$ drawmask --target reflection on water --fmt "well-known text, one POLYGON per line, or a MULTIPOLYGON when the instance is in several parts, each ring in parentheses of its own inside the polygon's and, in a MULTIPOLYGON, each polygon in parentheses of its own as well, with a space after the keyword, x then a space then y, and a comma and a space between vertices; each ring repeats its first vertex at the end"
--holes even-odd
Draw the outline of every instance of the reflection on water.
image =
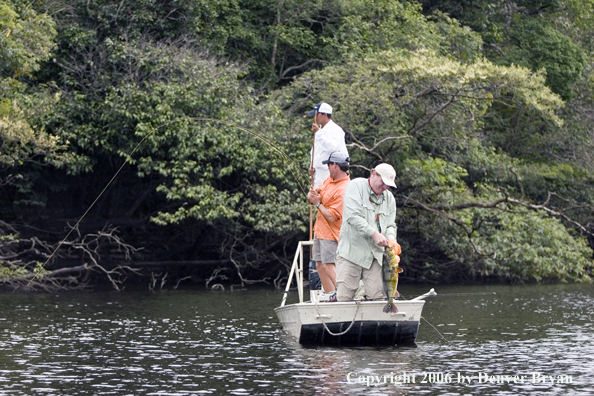
MULTIPOLYGON (((180 291, 152 294, 139 292, 79 293, 20 295, 0 294, 0 395, 186 395, 190 394, 275 395, 345 394, 352 395, 448 395, 489 394, 590 395, 594 380, 594 363, 590 355, 594 349, 594 327, 591 313, 594 306, 594 285, 547 285, 541 286, 435 287, 440 296, 427 300, 423 315, 429 322, 421 322, 416 349, 372 348, 303 348, 280 330, 273 310, 280 302, 281 294, 271 290, 254 290, 234 292, 180 291)), ((428 288, 402 286, 402 295, 412 296, 424 293, 428 288)))

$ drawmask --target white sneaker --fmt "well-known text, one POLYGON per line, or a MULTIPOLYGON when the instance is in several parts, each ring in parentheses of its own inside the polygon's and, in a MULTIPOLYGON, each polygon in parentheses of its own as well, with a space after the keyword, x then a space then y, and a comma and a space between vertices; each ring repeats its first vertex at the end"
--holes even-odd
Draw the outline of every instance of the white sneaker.
POLYGON ((336 297, 336 293, 334 290, 333 292, 320 294, 319 299, 320 302, 333 302, 337 301, 336 297))

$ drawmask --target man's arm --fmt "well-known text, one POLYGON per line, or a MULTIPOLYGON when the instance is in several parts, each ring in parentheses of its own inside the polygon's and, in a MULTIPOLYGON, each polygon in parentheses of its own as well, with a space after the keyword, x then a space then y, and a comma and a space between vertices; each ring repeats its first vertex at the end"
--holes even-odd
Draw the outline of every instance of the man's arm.
POLYGON ((320 194, 321 190, 319 187, 315 189, 310 189, 308 196, 308 201, 312 204, 317 206, 319 212, 323 215, 326 220, 330 223, 334 222, 340 219, 340 214, 334 209, 330 203, 327 206, 323 204, 321 195, 320 194))
POLYGON ((388 213, 386 221, 386 229, 384 235, 390 240, 395 240, 397 232, 397 227, 395 223, 396 213, 396 203, 394 198, 392 194, 388 192, 389 194, 388 199, 388 203, 390 211, 388 213))
POLYGON ((329 209, 325 207, 323 203, 320 203, 320 204, 318 207, 319 212, 323 215, 326 220, 330 223, 337 221, 339 218, 338 219, 333 216, 329 209))

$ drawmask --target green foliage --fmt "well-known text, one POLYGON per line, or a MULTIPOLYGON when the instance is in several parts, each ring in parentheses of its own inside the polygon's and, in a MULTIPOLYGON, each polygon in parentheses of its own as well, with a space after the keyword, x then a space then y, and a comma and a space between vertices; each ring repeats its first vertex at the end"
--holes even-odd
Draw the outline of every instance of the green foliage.
MULTIPOLYGON (((7 259, 6 262, 0 259, 0 282, 10 282, 16 279, 25 277, 25 276, 29 275, 29 271, 27 267, 28 265, 17 259, 18 253, 13 252, 11 247, 18 246, 19 240, 19 236, 16 234, 4 233, 4 230, 0 230, 0 250, 2 253, 3 258, 7 259), (8 261, 9 258, 12 261, 8 261)), ((42 263, 36 262, 34 269, 34 273, 36 273, 38 277, 44 276, 48 271, 44 270, 42 263)))
POLYGON ((482 42, 481 37, 469 29, 461 26, 458 22, 438 12, 430 18, 424 17, 420 12, 420 5, 414 2, 404 2, 395 0, 373 1, 339 1, 340 24, 330 40, 341 52, 343 58, 352 59, 383 50, 393 50, 399 48, 414 50, 422 48, 433 48, 441 55, 464 61, 472 61, 480 57, 482 42))
POLYGON ((510 31, 510 36, 515 45, 514 49, 506 59, 507 62, 523 66, 536 70, 543 67, 546 71, 547 77, 546 82, 548 86, 566 100, 573 96, 573 85, 581 75, 586 63, 586 58, 583 50, 573 43, 571 39, 541 21, 529 20, 515 25, 510 31))
MULTIPOLYGON (((557 197, 565 197, 576 202, 581 202, 585 205, 590 205, 594 204, 594 198, 590 195, 594 182, 592 174, 582 167, 568 163, 560 163, 551 161, 548 163, 544 162, 524 164, 519 170, 524 191, 527 194, 538 202, 544 202, 551 199, 556 201, 561 199, 557 197), (550 192, 556 193, 553 197, 548 196, 550 192)), ((590 216, 585 212, 577 217, 590 216)), ((580 205, 575 206, 579 206, 573 210, 578 210, 580 205)))
POLYGON ((407 185, 416 187, 417 192, 435 202, 452 202, 453 197, 467 192, 467 186, 462 179, 468 175, 465 169, 461 167, 445 161, 440 158, 434 158, 430 157, 423 160, 417 159, 407 159, 402 170, 401 182, 407 185))
POLYGON ((48 134, 43 127, 44 119, 58 100, 60 96, 51 93, 49 87, 43 87, 27 92, 25 85, 11 78, 0 80, 0 96, 11 99, 0 99, 0 136, 1 142, 0 163, 4 166, 11 166, 20 165, 25 161, 32 160, 35 156, 50 155, 50 161, 60 162, 67 157, 58 155, 65 147, 58 145, 58 137, 48 134))
POLYGON ((469 187, 476 187, 478 183, 485 183, 499 185, 516 185, 515 177, 511 171, 521 166, 522 162, 512 157, 507 153, 488 144, 483 143, 478 138, 474 137, 467 140, 463 146, 457 151, 452 153, 452 161, 463 166, 468 175, 464 179, 469 187))
POLYGON ((496 248, 493 256, 485 260, 484 265, 485 271, 492 267, 495 274, 502 277, 520 280, 531 279, 538 281, 545 279, 555 279, 563 281, 581 281, 590 279, 585 269, 591 265, 590 258, 591 250, 587 245, 585 238, 574 235, 557 220, 535 213, 522 213, 522 216, 508 213, 499 216, 499 228, 496 235, 490 236, 490 248, 496 248))
POLYGON ((584 48, 591 50, 591 40, 583 40, 592 35, 594 3, 590 0, 586 1, 564 0, 512 1, 501 2, 473 1, 464 0, 456 2, 423 0, 425 12, 447 13, 480 34, 485 42, 486 56, 495 63, 508 65, 513 64, 524 66, 536 71, 542 69, 546 69, 548 86, 566 100, 572 98, 574 87, 588 62, 584 48))
POLYGON ((573 42, 581 47, 591 58, 594 48, 594 42, 590 39, 594 30, 594 0, 566 0, 562 2, 562 7, 558 8, 555 18, 549 18, 549 22, 565 35, 571 38, 573 42))
POLYGON ((425 14, 444 12, 448 14, 481 35, 488 46, 492 46, 491 50, 505 42, 508 31, 510 25, 519 20, 539 17, 544 14, 552 14, 557 13, 569 4, 576 1, 553 0, 501 1, 449 0, 420 0, 425 14))
POLYGON ((557 220, 538 213, 521 211, 493 213, 489 211, 472 209, 463 215, 469 226, 474 226, 473 239, 474 247, 467 236, 457 228, 437 218, 427 219, 429 228, 436 233, 430 237, 451 258, 466 264, 471 274, 483 277, 495 277, 516 282, 554 280, 565 282, 586 281, 592 280, 586 269, 591 266, 591 251, 585 238, 575 235, 557 220), (432 226, 429 222, 437 223, 432 226), (444 233, 449 236, 443 238, 444 233))
MULTIPOLYGON (((434 151, 445 157, 455 156, 460 160, 459 148, 467 145, 470 136, 481 131, 487 124, 494 129, 493 119, 501 114, 496 105, 505 103, 505 109, 514 109, 513 118, 530 117, 541 125, 558 125, 562 123, 556 112, 563 102, 543 85, 544 77, 523 68, 497 66, 483 59, 472 64, 462 63, 443 57, 429 50, 420 50, 415 52, 401 51, 387 51, 359 60, 354 60, 343 66, 328 67, 319 72, 313 72, 296 81, 290 89, 285 90, 281 99, 286 103, 294 103, 293 108, 302 109, 305 105, 303 98, 313 98, 334 103, 338 111, 340 124, 354 135, 355 146, 364 150, 353 154, 353 159, 371 165, 369 160, 386 159, 398 162, 418 151, 434 151), (372 153, 376 158, 366 156, 372 153)), ((484 139, 492 139, 487 134, 484 139)))
POLYGON ((16 278, 19 278, 27 275, 28 273, 27 269, 21 266, 12 265, 8 266, 1 265, 0 270, 0 279, 2 282, 6 282, 16 278))
MULTIPOLYGON (((188 137, 183 145, 171 146, 170 157, 176 159, 167 161, 159 160, 152 162, 152 167, 173 183, 160 186, 158 190, 166 194, 168 200, 180 202, 181 206, 173 213, 161 212, 154 220, 160 224, 175 224, 191 218, 213 224, 230 221, 248 226, 254 230, 280 235, 303 229, 302 216, 306 208, 304 199, 307 180, 291 161, 284 157, 273 147, 263 142, 259 137, 278 142, 274 145, 285 152, 290 148, 278 140, 283 130, 274 131, 285 122, 272 118, 266 119, 266 115, 260 110, 250 108, 250 114, 245 114, 248 133, 242 128, 192 120, 188 121, 188 137), (259 113, 263 121, 255 122, 254 116, 259 113), (256 125, 258 132, 253 132, 256 125)), ((268 115, 275 110, 268 108, 268 115)))
POLYGON ((435 26, 442 38, 440 54, 446 56, 453 56, 453 58, 463 62, 472 62, 477 60, 482 57, 483 41, 479 34, 473 31, 468 26, 462 26, 458 20, 451 18, 447 15, 438 11, 433 13, 429 19, 435 26))
POLYGON ((122 173, 101 198, 94 219, 134 218, 128 234, 156 237, 143 242, 151 254, 161 248, 167 258, 230 257, 240 252, 270 253, 275 267, 285 248, 307 232, 307 191, 311 119, 304 112, 323 100, 335 106, 334 120, 346 130, 354 177, 363 176, 378 162, 391 162, 398 171, 399 237, 405 247, 402 264, 420 279, 442 280, 450 275, 499 278, 509 281, 589 281, 592 251, 567 221, 538 210, 528 211, 523 205, 547 202, 560 212, 567 208, 581 218, 591 218, 590 208, 574 202, 592 203, 591 115, 594 86, 587 58, 592 51, 572 28, 591 33, 591 1, 555 0, 496 2, 455 1, 265 0, 129 1, 37 0, 36 9, 61 9, 55 16, 58 47, 53 47, 54 24, 49 17, 6 1, 0 3, 0 41, 2 162, 10 172, 19 167, 22 189, 12 188, 6 207, 22 201, 48 202, 49 208, 38 216, 70 217, 84 211, 123 164, 122 173), (68 160, 64 172, 27 165, 42 153, 49 161, 68 160))
POLYGON ((93 177, 100 180, 116 170, 123 161, 129 161, 139 178, 158 180, 156 190, 167 204, 168 210, 157 208, 152 220, 159 225, 181 225, 191 220, 207 226, 238 229, 242 227, 277 234, 303 230, 302 214, 306 209, 303 191, 307 182, 297 167, 280 154, 290 150, 291 140, 285 136, 282 129, 286 122, 277 107, 256 106, 250 88, 238 80, 245 72, 235 64, 206 57, 201 53, 169 41, 153 42, 143 40, 131 42, 108 40, 98 50, 114 71, 99 79, 110 83, 95 88, 96 75, 70 82, 72 89, 61 104, 61 113, 52 121, 52 127, 75 144, 78 154, 88 157, 85 163, 70 163, 69 172, 93 171, 93 177), (100 170, 96 161, 103 156, 112 157, 113 167, 100 170), (269 215, 278 210, 279 205, 287 207, 282 217, 269 215), (275 147, 265 144, 263 140, 273 142, 275 147), (138 151, 129 157, 136 146, 138 151))
POLYGON ((364 55, 369 52, 399 48, 416 49, 422 47, 437 47, 440 42, 440 37, 437 33, 435 26, 427 21, 419 12, 419 6, 411 2, 402 2, 393 0, 381 1, 349 1, 339 1, 341 16, 341 23, 335 35, 336 41, 345 57, 354 58, 364 55))
MULTIPOLYGON (((13 264, 8 265, 0 260, 0 282, 5 283, 9 283, 17 280, 21 280, 25 277, 29 276, 30 272, 25 265, 13 264)), ((36 278, 40 279, 47 275, 50 271, 45 270, 42 262, 37 262, 33 270, 36 278)), ((0 244, 4 241, 0 240, 0 244)))
POLYGON ((0 169, 0 185, 10 183, 24 192, 28 192, 30 186, 26 183, 22 168, 25 162, 41 162, 59 165, 71 157, 65 152, 66 144, 60 143, 58 137, 47 133, 44 126, 47 117, 60 97, 53 84, 31 86, 22 80, 41 68, 41 63, 50 56, 50 51, 54 46, 53 40, 56 33, 53 20, 49 16, 35 13, 30 7, 18 2, 0 1, 0 169))
POLYGON ((1 0, 0 8, 0 78, 10 74, 16 77, 40 70, 40 63, 47 58, 49 52, 55 45, 53 40, 56 34, 54 21, 47 14, 38 14, 30 7, 18 1, 1 0))

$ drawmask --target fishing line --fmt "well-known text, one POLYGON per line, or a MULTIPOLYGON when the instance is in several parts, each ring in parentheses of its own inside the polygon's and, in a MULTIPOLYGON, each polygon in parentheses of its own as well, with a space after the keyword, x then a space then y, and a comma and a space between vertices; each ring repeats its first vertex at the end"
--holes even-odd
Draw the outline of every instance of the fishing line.
MULTIPOLYGON (((267 144, 280 154, 283 158, 298 169, 298 164, 276 145, 272 142, 253 131, 231 122, 227 121, 204 117, 184 117, 168 121, 159 125, 147 133, 133 149, 128 155, 126 159, 100 193, 67 234, 60 242, 44 263, 42 265, 43 269, 54 256, 75 229, 77 229, 81 222, 109 187, 114 181, 133 155, 145 141, 148 138, 159 129, 172 123, 186 120, 197 121, 209 121, 228 125, 239 129, 261 140, 267 144)), ((299 188, 306 194, 306 192, 299 179, 291 167, 288 168, 293 175, 299 188)), ((34 280, 30 279, 29 285, 34 280)))
MULTIPOLYGON (((442 296, 466 296, 487 295, 496 295, 496 293, 494 292, 479 292, 475 293, 440 293, 433 297, 442 296)), ((436 331, 446 342, 451 342, 445 338, 442 333, 438 331, 436 327, 431 324, 425 317, 421 316, 421 320, 422 319, 436 331)))
MULTIPOLYGON (((421 314, 421 319, 423 320, 435 330, 446 342, 450 342, 449 340, 445 338, 441 332, 424 317, 421 314)), ((400 297, 402 297, 404 301, 409 301, 408 299, 401 294, 400 293, 400 297)), ((440 294, 430 296, 433 297, 443 294, 440 293, 440 294)))
MULTIPOLYGON (((496 292, 479 292, 475 293, 440 293, 431 297, 446 296, 466 296, 487 295, 496 295, 496 292)), ((446 342, 450 342, 449 340, 445 338, 441 332, 424 317, 422 315, 421 318, 423 320, 435 330, 446 342)), ((401 294, 400 293, 400 297, 407 301, 408 299, 401 294)))
POLYGON ((422 316, 421 315, 421 319, 422 319, 434 329, 446 342, 451 342, 443 336, 436 328, 435 326, 434 326, 427 320, 422 316))

